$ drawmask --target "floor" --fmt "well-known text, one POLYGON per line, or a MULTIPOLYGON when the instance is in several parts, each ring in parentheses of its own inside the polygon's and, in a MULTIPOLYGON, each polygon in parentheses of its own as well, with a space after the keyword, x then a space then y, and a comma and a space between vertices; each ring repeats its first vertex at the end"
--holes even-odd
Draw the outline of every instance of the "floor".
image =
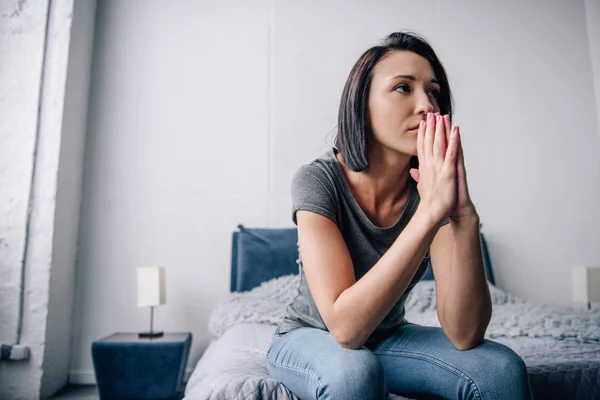
MULTIPOLYGON (((96 385, 70 385, 57 393, 52 397, 48 400, 99 400, 99 397, 96 385)), ((176 399, 181 399, 184 397, 183 393, 179 393, 176 397, 176 399)))
POLYGON ((54 395, 50 400, 99 400, 98 392, 95 385, 69 385, 54 395))

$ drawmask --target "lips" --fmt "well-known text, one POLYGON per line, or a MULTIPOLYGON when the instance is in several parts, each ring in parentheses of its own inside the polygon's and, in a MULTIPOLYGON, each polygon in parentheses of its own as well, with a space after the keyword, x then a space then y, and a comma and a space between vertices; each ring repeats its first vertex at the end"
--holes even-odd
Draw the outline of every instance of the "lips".
POLYGON ((412 130, 417 130, 419 128, 419 124, 417 124, 417 125, 409 129, 412 130))

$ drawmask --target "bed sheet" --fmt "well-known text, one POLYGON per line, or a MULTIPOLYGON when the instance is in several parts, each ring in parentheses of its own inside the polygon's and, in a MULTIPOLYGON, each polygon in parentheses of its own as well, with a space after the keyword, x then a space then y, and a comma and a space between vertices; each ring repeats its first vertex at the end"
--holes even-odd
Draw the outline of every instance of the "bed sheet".
MULTIPOLYGON (((274 325, 255 323, 240 323, 231 327, 219 338, 211 342, 190 377, 185 390, 185 400, 220 400, 263 399, 298 400, 285 386, 269 376, 266 361, 266 355, 275 329, 274 325)), ((550 338, 520 338, 498 338, 492 339, 510 347, 523 358, 527 366, 536 399, 564 399, 583 400, 600 399, 600 343, 581 343, 550 338)), ((400 400, 406 398, 391 394, 388 400, 400 400)))
POLYGON ((520 337, 518 338, 494 338, 493 340, 504 344, 511 348, 523 358, 527 367, 532 387, 536 399, 559 400, 567 399, 572 400, 585 400, 600 399, 600 343, 596 342, 582 343, 572 340, 556 340, 552 338, 538 338, 520 337))
MULTIPOLYGON (((220 337, 212 341, 197 364, 186 386, 184 400, 290 400, 299 400, 288 389, 269 375, 267 367, 266 354, 276 327, 272 325, 256 323, 240 323, 231 327, 220 337)), ((391 394, 387 400, 409 400, 404 397, 391 394)))

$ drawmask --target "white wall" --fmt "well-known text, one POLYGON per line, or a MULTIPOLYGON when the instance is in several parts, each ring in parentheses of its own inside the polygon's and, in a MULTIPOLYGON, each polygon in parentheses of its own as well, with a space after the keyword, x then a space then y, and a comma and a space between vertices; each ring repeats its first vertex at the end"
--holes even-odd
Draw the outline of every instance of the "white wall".
MULTIPOLYGON (((48 5, 40 2, 22 7, 13 1, 0 0, 0 186, 2 194, 0 198, 0 301, 2 305, 0 313, 0 343, 10 345, 17 343, 17 336, 21 279, 21 266, 26 246, 27 216, 34 164, 34 152, 37 133, 37 112, 39 103, 48 5), (23 48, 29 49, 24 53, 23 48)), ((37 275, 29 288, 30 298, 38 300, 42 307, 35 307, 28 315, 33 323, 27 326, 24 316, 21 343, 30 347, 31 355, 30 361, 10 363, 0 362, 0 398, 11 398, 18 394, 32 398, 40 392, 42 372, 45 328, 45 320, 38 310, 45 308, 47 297, 46 281, 48 274, 37 275), (29 381, 23 380, 22 376, 27 376, 29 381)), ((48 228, 40 233, 47 234, 48 228)))
MULTIPOLYGON (((64 74, 62 80, 52 79, 57 87, 51 91, 58 94, 59 99, 55 99, 56 108, 53 128, 60 137, 60 146, 53 149, 53 160, 57 160, 57 168, 53 177, 56 181, 51 197, 56 203, 53 219, 47 223, 55 225, 52 243, 52 267, 50 271, 46 337, 46 345, 44 353, 44 371, 40 396, 45 399, 67 384, 69 377, 75 291, 76 261, 80 220, 80 209, 82 193, 88 103, 91 72, 91 61, 93 44, 96 0, 62 0, 53 4, 67 5, 65 14, 70 16, 69 23, 61 32, 67 37, 62 39, 66 44, 59 58, 64 61, 59 70, 64 74)), ((47 127, 48 122, 43 120, 42 124, 47 127)), ((54 41, 59 37, 55 33, 54 41)), ((48 133, 41 131, 47 137, 48 133)))
POLYGON ((498 285, 535 301, 570 302, 570 265, 600 263, 600 213, 595 209, 600 200, 598 143, 592 75, 583 1, 506 1, 492 6, 478 1, 376 1, 296 2, 280 0, 204 2, 112 1, 99 3, 90 112, 72 360, 72 382, 93 382, 90 348, 92 341, 116 331, 139 331, 147 327, 148 311, 135 306, 135 266, 160 265, 167 266, 167 304, 154 312, 157 329, 194 332, 194 342, 189 365, 193 367, 210 339, 206 326, 211 307, 228 292, 231 233, 239 222, 251 226, 291 226, 289 187, 291 176, 301 164, 319 155, 331 141, 341 90, 353 63, 364 50, 392 31, 410 29, 423 33, 436 50, 448 72, 456 103, 455 120, 462 128, 470 188, 485 226, 498 285))
POLYGON ((92 341, 116 331, 139 331, 148 328, 149 310, 136 308, 135 266, 162 265, 167 267, 167 304, 155 310, 155 328, 171 331, 192 331, 195 338, 190 360, 196 361, 209 340, 205 329, 209 312, 215 301, 225 295, 228 287, 231 232, 240 221, 253 227, 268 225, 269 51, 269 1, 240 2, 185 2, 105 1, 98 4, 84 193, 73 339, 72 380, 79 383, 93 380, 90 348, 92 341))
POLYGON ((0 234, 0 292, 3 308, 0 314, 0 342, 5 343, 14 343, 16 339, 18 312, 20 276, 20 268, 13 267, 21 264, 25 243, 26 218, 33 165, 33 157, 37 126, 37 118, 27 118, 32 114, 37 114, 46 22, 47 3, 24 9, 18 9, 12 1, 0 0, 0 60, 11 60, 15 62, 0 62, 0 184, 3 194, 0 198, 1 219, 0 234), (29 52, 22 52, 19 48, 28 48, 29 52))
POLYGON ((73 0, 43 1, 0 1, 0 186, 2 190, 0 211, 0 342, 9 345, 17 343, 30 348, 30 359, 0 363, 0 399, 30 399, 47 398, 67 383, 70 357, 76 249, 78 236, 85 135, 95 1, 81 1, 74 4, 73 0), (17 337, 17 327, 21 280, 23 270, 23 320, 21 337, 17 337))
POLYGON ((584 0, 585 7, 586 23, 592 69, 596 103, 596 109, 598 133, 600 136, 600 0, 584 0))

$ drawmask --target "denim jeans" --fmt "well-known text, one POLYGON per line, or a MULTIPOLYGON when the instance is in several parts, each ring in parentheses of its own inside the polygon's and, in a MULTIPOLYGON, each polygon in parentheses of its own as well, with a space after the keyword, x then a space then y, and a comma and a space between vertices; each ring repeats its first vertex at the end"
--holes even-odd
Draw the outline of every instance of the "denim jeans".
POLYGON ((533 399, 527 371, 524 362, 513 350, 502 344, 487 340, 475 348, 465 351, 458 351, 449 340, 441 328, 406 323, 402 325, 390 336, 373 345, 371 349, 364 347, 355 351, 341 347, 327 331, 314 328, 299 328, 274 338, 268 353, 268 366, 270 375, 282 383, 301 400, 312 399, 334 399, 351 400, 386 399, 389 391, 407 397, 419 399, 462 399, 509 400, 533 399))

